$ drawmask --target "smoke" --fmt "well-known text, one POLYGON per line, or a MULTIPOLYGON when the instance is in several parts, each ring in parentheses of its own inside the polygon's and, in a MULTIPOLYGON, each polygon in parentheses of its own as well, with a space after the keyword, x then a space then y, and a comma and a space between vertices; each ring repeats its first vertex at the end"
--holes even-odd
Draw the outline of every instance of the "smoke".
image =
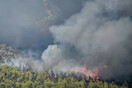
MULTIPOLYGON (((43 52, 40 60, 38 60, 31 58, 26 59, 24 63, 36 70, 43 71, 43 70, 48 71, 52 70, 55 72, 62 72, 60 71, 69 72, 81 72, 81 68, 85 65, 88 69, 92 69, 95 67, 102 69, 104 65, 108 66, 107 72, 104 73, 106 74, 101 73, 104 78, 111 78, 118 77, 126 75, 130 75, 132 73, 131 68, 132 70, 132 38, 131 40, 132 34, 132 18, 131 20, 132 13, 131 8, 132 10, 132 1, 130 0, 90 0, 85 3, 81 11, 76 11, 69 15, 70 14, 66 11, 70 9, 71 9, 74 2, 74 0, 68 1, 70 0, 65 0, 68 4, 70 4, 69 8, 66 4, 66 8, 62 9, 62 2, 58 0, 52 1, 43 0, 45 4, 43 5, 47 6, 50 5, 54 7, 52 3, 57 3, 57 8, 60 8, 61 15, 60 19, 56 20, 53 21, 54 26, 50 24, 50 26, 49 30, 53 37, 54 44, 49 45, 47 49, 43 52)), ((50 11, 49 13, 51 17, 53 16, 50 11)), ((78 7, 79 4, 77 4, 76 3, 75 7, 78 7)), ((78 3, 82 1, 78 0, 78 3)), ((58 18, 57 16, 55 19, 58 18)), ((81 7, 78 8, 81 9, 81 7)), ((73 10, 75 9, 74 7, 73 10)))
POLYGON ((115 0, 95 0, 93 1, 87 1, 80 13, 74 15, 67 20, 66 20, 64 24, 54 26, 50 27, 50 31, 52 34, 56 43, 56 45, 49 46, 43 53, 42 58, 47 66, 53 69, 56 67, 60 68, 64 66, 65 67, 69 66, 70 68, 71 69, 76 67, 80 67, 84 65, 88 68, 90 69, 95 67, 102 68, 103 68, 104 65, 108 65, 109 67, 108 71, 107 78, 118 77, 122 76, 123 75, 129 75, 132 73, 131 68, 132 70, 132 59, 131 61, 132 55, 132 48, 131 44, 132 42, 131 38, 132 34, 132 22, 131 15, 132 15, 131 11, 132 1, 130 0, 125 1, 115 0), (65 64, 59 64, 64 62, 66 60, 65 64))
POLYGON ((47 0, 49 1, 43 0, 21 0, 23 1, 17 0, 0 0, 0 39, 0 43, 5 43, 8 45, 10 45, 16 48, 25 49, 31 49, 44 50, 49 44, 53 44, 53 39, 51 34, 48 29, 49 29, 49 26, 62 23, 63 21, 81 10, 83 3, 86 0, 64 0, 66 1, 60 0, 47 0), (73 9, 70 9, 71 8, 73 9))

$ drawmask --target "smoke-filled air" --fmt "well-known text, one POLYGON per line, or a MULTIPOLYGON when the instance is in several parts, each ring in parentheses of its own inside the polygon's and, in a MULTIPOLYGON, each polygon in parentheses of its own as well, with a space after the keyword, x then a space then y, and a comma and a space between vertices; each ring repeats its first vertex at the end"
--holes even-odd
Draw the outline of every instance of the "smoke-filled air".
POLYGON ((83 74, 87 76, 92 78, 96 75, 95 79, 99 79, 99 77, 106 80, 109 79, 114 79, 126 76, 130 76, 132 73, 132 12, 132 0, 0 0, 0 43, 4 43, 15 48, 23 51, 24 53, 16 58, 12 58, 7 62, 1 64, 7 64, 11 66, 16 66, 22 69, 27 69, 31 68, 34 71, 38 71, 42 72, 44 71, 49 73, 52 71, 57 74, 59 74, 63 72, 67 74, 73 73, 78 74, 83 74))

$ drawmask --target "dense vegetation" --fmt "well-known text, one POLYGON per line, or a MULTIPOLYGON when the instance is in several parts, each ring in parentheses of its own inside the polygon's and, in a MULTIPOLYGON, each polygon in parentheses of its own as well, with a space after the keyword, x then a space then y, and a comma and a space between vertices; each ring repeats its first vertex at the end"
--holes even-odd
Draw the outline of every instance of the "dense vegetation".
POLYGON ((44 72, 32 72, 31 70, 29 71, 23 72, 16 69, 18 68, 14 67, 11 67, 6 65, 4 66, 0 66, 0 88, 128 88, 124 86, 126 85, 120 86, 119 86, 112 82, 113 83, 110 83, 99 81, 94 82, 90 81, 88 82, 83 79, 79 80, 75 79, 77 78, 71 77, 64 77, 66 78, 58 77, 53 77, 47 76, 49 75, 44 72))
MULTIPOLYGON (((82 78, 78 78, 75 74, 66 76, 65 74, 55 76, 55 75, 51 73, 53 75, 51 76, 45 72, 33 72, 32 70, 24 71, 20 71, 16 68, 18 67, 14 67, 6 66, 8 65, 2 66, 0 64, 0 88, 127 88, 126 85, 119 86, 113 82, 110 83, 101 81, 91 82, 93 81, 86 81, 86 80, 82 78)), ((0 63, 5 63, 12 58, 17 58, 18 56, 23 54, 22 51, 14 49, 11 47, 4 44, 0 44, 0 63)))
POLYGON ((23 53, 19 50, 14 49, 11 47, 4 44, 0 44, 0 63, 6 63, 9 59, 14 58, 15 58, 21 54, 23 53))

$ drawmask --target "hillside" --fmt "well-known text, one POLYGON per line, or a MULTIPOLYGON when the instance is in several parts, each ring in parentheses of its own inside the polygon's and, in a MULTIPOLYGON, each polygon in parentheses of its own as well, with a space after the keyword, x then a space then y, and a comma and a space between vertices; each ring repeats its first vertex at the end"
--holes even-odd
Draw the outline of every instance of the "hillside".
POLYGON ((4 44, 0 44, 0 63, 6 63, 9 59, 14 58, 15 58, 19 55, 23 53, 19 50, 14 49, 11 47, 4 44))
MULTIPOLYGON (((8 65, 1 66, 0 64, 0 88, 128 88, 124 85, 127 85, 125 84, 118 85, 113 82, 95 81, 96 82, 90 81, 85 80, 85 75, 84 78, 80 77, 78 77, 74 74, 65 75, 67 74, 63 73, 65 74, 57 74, 55 76, 54 72, 51 72, 51 74, 49 74, 45 72, 35 72, 31 70, 33 69, 23 70, 22 71, 16 67, 6 66, 8 65)), ((4 44, 0 44, 0 63, 7 63, 5 62, 10 61, 11 58, 15 58, 23 54, 22 51, 18 50, 4 44)))
POLYGON ((0 88, 129 88, 125 86, 125 84, 122 86, 120 86, 114 83, 115 82, 109 83, 101 81, 94 81, 96 82, 90 81, 86 81, 83 79, 79 80, 73 77, 68 77, 68 76, 64 78, 59 77, 55 76, 48 75, 47 73, 43 72, 32 72, 31 70, 26 72, 24 72, 18 71, 16 67, 10 67, 6 65, 7 66, 0 66, 0 88))

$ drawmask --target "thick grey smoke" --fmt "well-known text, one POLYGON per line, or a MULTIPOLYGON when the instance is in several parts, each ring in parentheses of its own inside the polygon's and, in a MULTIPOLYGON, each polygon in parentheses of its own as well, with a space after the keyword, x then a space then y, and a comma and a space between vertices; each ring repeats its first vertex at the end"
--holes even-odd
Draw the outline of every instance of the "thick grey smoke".
POLYGON ((59 24, 63 22, 64 20, 68 18, 72 15, 80 11, 85 0, 47 0, 49 1, 43 0, 0 0, 0 43, 5 43, 9 45, 13 46, 17 48, 26 48, 45 49, 49 44, 53 44, 53 39, 51 34, 48 29, 49 27, 50 26, 54 24, 59 24))
POLYGON ((67 20, 66 20, 64 24, 50 27, 50 30, 57 44, 55 45, 49 46, 47 50, 45 50, 42 56, 42 58, 47 66, 53 69, 56 67, 64 67, 68 66, 72 68, 79 67, 83 66, 84 65, 88 67, 90 69, 95 67, 102 68, 103 68, 104 65, 108 65, 108 71, 107 77, 117 77, 123 75, 127 75, 132 73, 131 68, 132 70, 132 38, 131 40, 132 34, 132 21, 131 17, 132 15, 131 11, 132 7, 132 1, 130 0, 95 0, 93 1, 88 1, 85 5, 81 12, 73 16, 67 20), (64 61, 66 61, 64 65, 63 63, 64 61))
POLYGON ((44 48, 47 44, 51 44, 52 42, 52 38, 50 37, 49 36, 50 33, 47 31, 42 32, 35 24, 36 20, 38 20, 44 16, 45 14, 46 16, 44 9, 45 11, 44 5, 43 7, 43 2, 40 0, 21 0, 23 1, 17 0, 0 0, 0 34, 0 43, 5 43, 9 45, 13 46, 17 48, 28 48, 37 47, 38 49, 37 45, 42 46, 43 43, 44 48))
MULTIPOLYGON (((49 45, 47 49, 43 52, 41 59, 41 61, 36 60, 28 59, 25 60, 25 64, 29 65, 33 68, 41 71, 44 70, 48 71, 53 70, 57 72, 63 71, 68 72, 72 71, 79 72, 81 71, 83 66, 87 66, 88 69, 92 69, 95 67, 102 69, 104 65, 108 66, 107 72, 101 76, 108 78, 118 77, 124 75, 130 75, 132 72, 131 70, 132 68, 132 18, 131 20, 132 13, 131 8, 132 10, 132 1, 130 0, 89 0, 84 5, 82 10, 76 14, 72 15, 69 19, 65 20, 58 21, 58 22, 62 22, 62 24, 55 23, 56 25, 50 27, 50 31, 54 39, 55 44, 53 45, 49 45)), ((49 5, 50 0, 44 0, 46 6, 49 5)), ((58 3, 59 0, 54 0, 56 1, 52 3, 58 3)), ((66 5, 67 9, 67 10, 72 8, 70 6, 70 8, 66 5)), ((72 2, 74 0, 70 0, 72 1, 68 3, 74 3, 72 2)), ((59 4, 61 8, 63 5, 59 4)), ((65 18, 65 19, 69 17, 70 15, 69 16, 65 18)))

